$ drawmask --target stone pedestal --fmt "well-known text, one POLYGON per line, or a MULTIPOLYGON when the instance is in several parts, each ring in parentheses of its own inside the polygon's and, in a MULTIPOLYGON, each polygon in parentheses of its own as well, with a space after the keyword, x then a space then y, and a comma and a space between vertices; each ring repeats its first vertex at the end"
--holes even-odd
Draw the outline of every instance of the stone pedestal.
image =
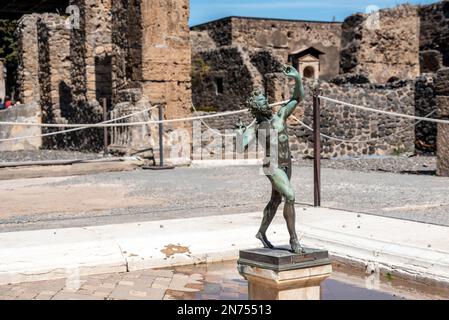
POLYGON ((320 284, 331 275, 332 268, 327 251, 310 249, 306 249, 306 252, 302 254, 295 254, 290 252, 288 247, 281 247, 276 249, 268 249, 264 248, 240 251, 240 257, 238 261, 238 269, 240 273, 248 282, 248 291, 250 300, 319 300, 321 296, 320 284))

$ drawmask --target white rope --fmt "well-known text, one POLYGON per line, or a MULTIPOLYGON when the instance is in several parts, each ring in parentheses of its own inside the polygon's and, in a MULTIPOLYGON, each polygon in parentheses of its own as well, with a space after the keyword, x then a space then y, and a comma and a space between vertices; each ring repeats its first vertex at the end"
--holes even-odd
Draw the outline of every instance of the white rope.
MULTIPOLYGON (((419 124, 425 120, 420 120, 412 125, 407 127, 400 131, 383 137, 373 139, 363 140, 347 140, 340 138, 333 137, 322 133, 319 134, 324 138, 340 142, 349 143, 370 143, 380 141, 388 138, 393 137, 408 130, 409 129, 419 124)), ((301 125, 307 129, 313 132, 315 130, 294 116, 292 114, 292 118, 298 122, 301 125)), ((434 114, 437 111, 433 111, 431 112, 423 118, 427 118, 434 114)))
POLYGON ((432 118, 427 118, 423 117, 415 116, 393 112, 376 109, 371 108, 363 106, 356 105, 325 97, 321 96, 319 96, 320 99, 342 105, 366 111, 398 117, 406 118, 414 120, 418 120, 437 123, 448 124, 449 124, 449 120, 436 119, 432 118))
MULTIPOLYGON (((86 127, 78 127, 80 128, 76 128, 67 130, 57 131, 55 132, 38 135, 26 136, 11 138, 4 139, 0 139, 0 142, 15 141, 29 139, 45 137, 51 136, 78 131, 83 130, 88 128, 86 127)), ((151 110, 159 107, 159 105, 157 105, 150 108, 134 113, 128 115, 113 119, 106 121, 100 123, 104 124, 111 123, 117 121, 126 119, 139 114, 147 112, 151 110)))
MULTIPOLYGON (((203 119, 200 119, 201 123, 207 128, 211 131, 215 133, 214 134, 226 137, 234 137, 238 136, 234 133, 235 134, 223 134, 219 131, 210 127, 203 119)), ((192 102, 192 107, 196 114, 198 114, 199 113, 193 104, 192 102)), ((254 119, 254 120, 248 127, 248 128, 253 126, 256 122, 256 119, 254 119)), ((248 111, 247 109, 246 111, 248 111)))
POLYGON ((110 124, 103 123, 91 124, 48 124, 30 123, 0 122, 0 125, 23 126, 49 127, 66 128, 84 128, 82 129, 91 128, 119 127, 133 126, 137 126, 153 124, 167 123, 184 122, 197 120, 211 118, 226 116, 248 112, 248 110, 237 110, 239 111, 234 111, 219 113, 211 115, 207 115, 196 117, 189 117, 176 119, 160 120, 149 121, 141 122, 110 124))

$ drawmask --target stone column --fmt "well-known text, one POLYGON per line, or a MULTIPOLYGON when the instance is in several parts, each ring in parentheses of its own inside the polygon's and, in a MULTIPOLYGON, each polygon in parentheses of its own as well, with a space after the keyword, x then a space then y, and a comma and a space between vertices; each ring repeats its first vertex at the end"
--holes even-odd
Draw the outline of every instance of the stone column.
POLYGON ((328 257, 328 252, 320 250, 306 249, 306 253, 300 254, 294 254, 289 251, 288 247, 277 249, 256 249, 241 251, 238 263, 238 269, 240 273, 248 282, 248 294, 250 300, 320 300, 321 296, 321 283, 331 275, 332 269, 331 263, 328 257))
MULTIPOLYGON (((438 118, 449 120, 449 68, 443 68, 438 71, 436 76, 435 85, 435 89, 437 97, 437 106, 438 118)), ((438 124, 437 143, 437 175, 442 176, 449 176, 449 124, 438 124)))
POLYGON ((4 99, 6 92, 5 76, 4 69, 4 60, 2 59, 0 59, 0 99, 4 99))
POLYGON ((30 104, 34 102, 38 102, 40 98, 39 91, 38 66, 38 52, 37 29, 37 21, 41 16, 38 14, 32 14, 28 15, 25 15, 19 20, 17 28, 17 42, 19 62, 18 65, 18 76, 19 98, 23 104, 30 104))
POLYGON ((150 97, 151 104, 166 103, 165 116, 169 118, 176 118, 183 117, 191 113, 191 83, 190 79, 191 65, 191 52, 188 22, 189 18, 189 0, 149 0, 141 2, 142 26, 142 82, 143 94, 150 97))

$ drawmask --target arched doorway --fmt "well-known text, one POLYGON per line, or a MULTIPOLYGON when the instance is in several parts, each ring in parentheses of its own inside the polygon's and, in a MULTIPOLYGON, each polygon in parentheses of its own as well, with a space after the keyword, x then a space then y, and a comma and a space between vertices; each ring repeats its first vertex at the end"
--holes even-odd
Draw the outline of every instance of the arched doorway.
POLYGON ((306 78, 311 79, 315 79, 315 70, 312 66, 308 66, 304 68, 303 75, 306 78))

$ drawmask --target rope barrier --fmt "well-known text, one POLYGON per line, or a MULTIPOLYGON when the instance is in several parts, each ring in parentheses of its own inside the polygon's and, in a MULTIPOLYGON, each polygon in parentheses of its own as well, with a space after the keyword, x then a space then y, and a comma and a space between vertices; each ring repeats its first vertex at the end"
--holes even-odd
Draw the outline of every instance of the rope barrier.
MULTIPOLYGON (((74 128, 40 135, 19 137, 4 139, 0 139, 0 142, 12 141, 50 136, 77 131, 92 128, 123 127, 165 123, 185 122, 190 121, 199 120, 210 130, 222 136, 230 136, 235 137, 235 134, 224 134, 210 127, 203 119, 222 117, 249 112, 249 110, 241 110, 218 113, 210 115, 163 120, 155 120, 143 122, 119 123, 112 123, 152 110, 159 106, 155 106, 129 115, 95 124, 45 124, 31 123, 9 122, 0 122, 0 125, 21 126, 28 126, 52 128, 74 128)), ((318 96, 320 99, 342 105, 365 111, 416 120, 420 120, 411 126, 412 127, 424 121, 438 123, 449 124, 449 120, 435 119, 429 118, 435 111, 424 117, 420 117, 393 112, 375 109, 344 102, 334 99, 322 96, 318 96)), ((354 143, 365 143, 379 141, 406 131, 408 127, 401 131, 384 137, 360 141, 343 139, 321 134, 322 137, 336 141, 354 143)), ((307 129, 313 131, 312 128, 294 116, 292 116, 298 123, 307 129)), ((270 104, 271 107, 282 105, 289 102, 289 100, 270 104)), ((252 126, 257 122, 254 120, 248 127, 252 126)), ((198 114, 198 112, 192 103, 193 110, 198 114)))
MULTIPOLYGON (((333 137, 322 133, 320 135, 324 138, 340 142, 349 143, 370 143, 379 141, 396 136, 419 124, 423 122, 423 120, 414 123, 413 125, 409 126, 398 132, 378 138, 365 140, 348 140, 340 138, 333 137)), ((293 115, 292 114, 292 118, 298 122, 299 124, 312 132, 314 131, 313 128, 307 125, 303 122, 293 115)), ((430 117, 432 115, 437 111, 432 111, 432 112, 425 116, 424 118, 430 117)))
POLYGON ((234 111, 219 113, 211 115, 207 115, 196 117, 190 117, 175 119, 161 120, 147 121, 143 122, 123 123, 117 123, 119 124, 112 123, 108 124, 104 123, 90 124, 48 124, 30 123, 0 122, 0 125, 21 126, 49 127, 64 128, 84 128, 82 129, 91 128, 119 127, 138 126, 152 124, 183 122, 198 120, 203 119, 219 117, 226 116, 248 112, 248 110, 237 110, 239 111, 234 111))
POLYGON ((392 116, 406 118, 414 120, 418 120, 437 123, 448 124, 449 124, 449 120, 438 119, 430 118, 415 116, 387 111, 371 108, 363 106, 356 105, 349 103, 344 102, 330 98, 319 96, 320 99, 338 104, 343 105, 357 109, 376 113, 389 115, 392 116))
MULTIPOLYGON (((51 136, 78 131, 83 130, 88 128, 86 127, 78 127, 80 128, 76 128, 67 130, 57 131, 55 132, 38 135, 29 136, 25 136, 12 138, 0 139, 0 142, 15 141, 29 139, 45 137, 51 136)), ((139 114, 147 112, 151 110, 159 107, 159 105, 157 105, 150 108, 124 116, 106 121, 100 123, 105 124, 126 119, 139 114)))
MULTIPOLYGON (((203 119, 200 119, 201 123, 207 128, 211 131, 215 133, 214 134, 226 137, 235 137, 238 135, 234 134, 223 134, 219 131, 210 127, 203 119)), ((256 119, 254 119, 254 121, 247 127, 249 128, 253 126, 256 122, 256 119)), ((199 113, 193 104, 193 103, 191 104, 193 109, 197 114, 199 113)))

